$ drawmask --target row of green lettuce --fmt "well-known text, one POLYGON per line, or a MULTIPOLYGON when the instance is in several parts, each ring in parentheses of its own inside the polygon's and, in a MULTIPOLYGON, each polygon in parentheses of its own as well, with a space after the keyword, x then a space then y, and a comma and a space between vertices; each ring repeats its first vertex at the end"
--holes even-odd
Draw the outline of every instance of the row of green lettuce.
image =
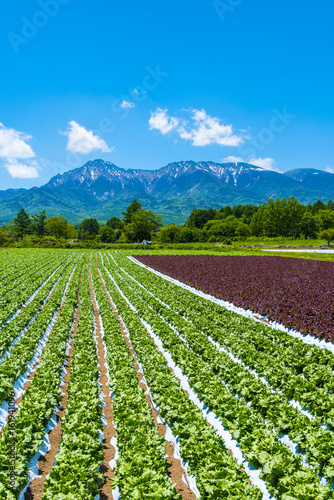
POLYGON ((30 298, 46 281, 50 276, 68 257, 68 255, 58 255, 56 259, 50 259, 46 264, 36 263, 36 268, 32 268, 29 273, 25 274, 21 279, 14 278, 12 284, 7 288, 11 288, 6 294, 5 290, 0 300, 0 306, 1 310, 0 315, 0 326, 14 315, 14 313, 22 307, 30 298))
POLYGON ((46 265, 59 258, 59 257, 62 252, 51 252, 43 249, 25 250, 9 250, 1 249, 0 254, 0 297, 1 297, 15 286, 16 280, 23 278, 26 275, 31 274, 40 268, 42 263, 46 265))
POLYGON ((17 286, 17 283, 23 280, 27 276, 40 268, 40 264, 42 261, 46 265, 57 257, 56 255, 41 255, 40 253, 36 254, 35 252, 28 252, 22 259, 22 255, 15 252, 14 253, 8 254, 0 253, 0 300, 10 291, 17 286))
POLYGON ((7 401, 14 389, 14 384, 27 371, 28 367, 32 369, 36 357, 40 349, 42 340, 46 336, 54 318, 65 297, 66 290, 73 272, 75 264, 71 264, 66 270, 55 287, 51 296, 39 313, 34 321, 24 333, 24 334, 11 350, 11 353, 3 361, 0 365, 0 401, 7 401))
POLYGON ((29 463, 43 444, 45 435, 45 430, 61 400, 62 394, 60 383, 66 351, 71 334, 74 315, 78 302, 78 290, 81 267, 79 264, 75 270, 69 286, 64 304, 43 351, 41 360, 28 388, 23 394, 18 410, 14 414, 14 425, 8 425, 4 428, 0 442, 0 499, 17 499, 21 491, 27 484, 29 480, 29 463))
POLYGON ((4 354, 15 338, 20 330, 26 326, 41 306, 59 277, 64 270, 67 261, 69 261, 69 255, 64 254, 58 257, 57 261, 42 268, 34 274, 26 276, 22 284, 17 286, 14 280, 15 286, 11 292, 4 296, 4 301, 7 303, 2 305, 0 316, 0 328, 2 341, 0 348, 0 358, 4 354))
POLYGON ((88 268, 86 264, 83 269, 80 288, 80 310, 77 329, 74 339, 73 354, 70 365, 70 378, 67 390, 68 396, 65 415, 61 423, 62 436, 59 449, 55 459, 55 463, 45 483, 43 499, 53 499, 58 500, 66 498, 80 499, 95 498, 99 493, 99 489, 103 482, 103 474, 98 471, 103 460, 103 445, 99 437, 103 434, 102 411, 102 404, 100 397, 98 358, 94 336, 95 327, 94 320, 94 309, 90 293, 88 268))
POLYGON ((155 425, 151 409, 145 398, 144 390, 139 384, 133 358, 121 329, 120 322, 111 306, 110 298, 106 294, 100 277, 95 266, 92 266, 92 271, 95 291, 101 317, 107 356, 106 355, 109 372, 109 388, 112 393, 112 400, 114 424, 117 429, 116 435, 117 441, 117 459, 114 470, 115 476, 113 487, 118 488, 121 498, 154 500, 158 498, 181 500, 181 495, 177 493, 168 476, 168 465, 165 459, 166 449, 166 443, 163 436, 159 435, 158 429, 155 425))

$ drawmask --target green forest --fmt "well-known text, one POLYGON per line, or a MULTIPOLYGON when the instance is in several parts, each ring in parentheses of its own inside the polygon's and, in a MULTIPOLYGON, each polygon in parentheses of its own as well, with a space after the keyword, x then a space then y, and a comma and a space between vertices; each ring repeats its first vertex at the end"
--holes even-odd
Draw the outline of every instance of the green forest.
POLYGON ((334 240, 334 203, 331 199, 326 205, 320 200, 313 204, 303 205, 293 197, 271 200, 259 206, 249 204, 232 206, 227 205, 219 209, 194 209, 185 224, 181 226, 170 224, 164 225, 161 216, 151 210, 145 210, 139 200, 134 200, 123 213, 123 218, 111 216, 105 225, 100 225, 97 219, 93 218, 84 219, 80 225, 71 224, 65 217, 57 216, 47 218, 45 209, 38 214, 28 214, 24 208, 20 209, 15 219, 0 229, 0 244, 5 247, 20 241, 40 243, 58 241, 62 241, 70 246, 77 242, 96 243, 140 243, 144 240, 162 243, 220 242, 228 245, 235 241, 245 240, 250 237, 271 238, 315 239, 319 238, 327 241, 328 245, 334 240))

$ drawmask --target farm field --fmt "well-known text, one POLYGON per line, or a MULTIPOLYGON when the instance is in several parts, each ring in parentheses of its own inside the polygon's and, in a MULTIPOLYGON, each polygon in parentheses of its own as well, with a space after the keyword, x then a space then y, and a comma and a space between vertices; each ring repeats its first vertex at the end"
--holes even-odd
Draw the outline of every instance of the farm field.
POLYGON ((152 255, 142 255, 137 257, 138 260, 160 272, 205 292, 232 303, 240 307, 257 312, 271 320, 277 321, 292 329, 296 329, 304 333, 311 333, 332 342, 334 338, 333 322, 334 316, 334 303, 331 292, 334 288, 334 263, 322 261, 269 256, 262 257, 256 256, 226 256, 222 257, 210 255, 203 256, 195 255, 170 256, 152 255))
POLYGON ((192 499, 279 499, 322 500, 334 498, 334 349, 329 340, 333 339, 333 305, 329 297, 333 286, 333 263, 276 257, 160 256, 150 255, 130 257, 129 251, 9 250, 0 253, 0 499, 192 499), (323 339, 322 343, 309 343, 303 335, 293 335, 232 311, 145 268, 142 263, 231 302, 272 317, 287 326, 323 339), (294 316, 291 324, 289 313, 293 308, 294 316), (221 280, 225 286, 217 292, 221 280))

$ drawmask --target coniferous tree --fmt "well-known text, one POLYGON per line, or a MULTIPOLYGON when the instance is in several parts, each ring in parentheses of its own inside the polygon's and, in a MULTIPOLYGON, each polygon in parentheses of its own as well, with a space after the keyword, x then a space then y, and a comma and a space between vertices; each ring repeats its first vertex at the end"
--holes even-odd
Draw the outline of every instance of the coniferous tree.
POLYGON ((131 221, 132 215, 142 209, 142 204, 136 199, 133 200, 133 201, 128 207, 126 211, 121 213, 124 215, 124 219, 123 220, 124 224, 129 224, 131 221))
POLYGON ((32 215, 32 224, 34 232, 40 237, 44 237, 45 233, 45 228, 47 220, 46 213, 45 209, 39 213, 41 214, 36 214, 32 215))
POLYGON ((12 221, 14 232, 17 237, 23 239, 24 235, 29 233, 31 222, 29 214, 27 213, 23 207, 22 207, 20 211, 17 213, 17 217, 12 221))
POLYGON ((124 225, 122 221, 118 218, 114 216, 107 221, 106 225, 115 230, 117 229, 122 230, 124 225))

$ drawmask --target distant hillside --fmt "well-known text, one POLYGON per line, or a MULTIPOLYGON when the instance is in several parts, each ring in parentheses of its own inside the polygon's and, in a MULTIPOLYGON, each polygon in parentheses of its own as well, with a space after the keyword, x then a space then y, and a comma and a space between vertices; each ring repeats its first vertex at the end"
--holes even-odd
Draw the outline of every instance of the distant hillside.
POLYGON ((304 187, 325 192, 330 192, 333 197, 334 189, 334 175, 325 171, 318 170, 314 169, 306 169, 296 169, 289 171, 285 173, 286 176, 297 181, 303 185, 304 187))
POLYGON ((6 190, 0 190, 0 202, 8 200, 14 197, 14 196, 22 194, 26 192, 26 189, 8 189, 6 190))
POLYGON ((303 203, 313 203, 319 199, 327 202, 329 198, 334 198, 334 174, 312 169, 293 170, 283 174, 245 163, 224 163, 183 161, 170 164, 157 170, 122 169, 111 163, 100 160, 93 160, 78 168, 54 177, 44 186, 27 190, 14 190, 0 191, 0 223, 9 222, 22 206, 30 213, 39 212, 45 208, 48 216, 59 215, 67 217, 69 221, 76 223, 87 217, 95 217, 101 222, 105 222, 113 215, 119 216, 134 198, 139 199, 146 208, 150 208, 162 215, 164 222, 183 223, 194 208, 219 208, 224 205, 247 204, 261 204, 270 198, 294 196, 303 203))

